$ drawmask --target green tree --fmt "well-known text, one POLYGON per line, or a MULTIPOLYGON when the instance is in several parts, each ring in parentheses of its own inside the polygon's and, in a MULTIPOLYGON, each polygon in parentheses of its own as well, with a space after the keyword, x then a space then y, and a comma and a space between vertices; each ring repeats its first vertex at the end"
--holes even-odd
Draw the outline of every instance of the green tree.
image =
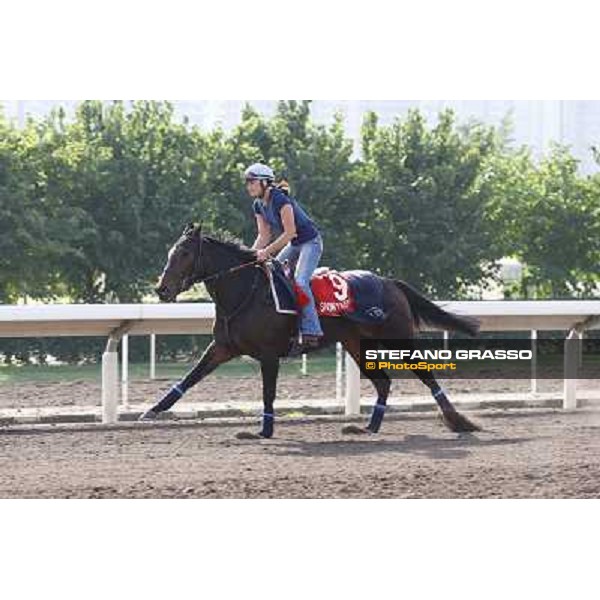
POLYGON ((48 259, 58 247, 53 237, 44 192, 45 175, 39 164, 42 151, 40 132, 31 120, 22 132, 6 121, 0 112, 0 302, 12 302, 25 297, 43 298, 53 293, 57 285, 56 274, 48 263, 48 259))
POLYGON ((552 298, 589 296, 595 292, 599 279, 597 266, 600 259, 600 179, 597 175, 593 177, 582 177, 578 172, 578 163, 565 147, 554 146, 546 157, 536 165, 528 151, 522 150, 512 155, 506 155, 496 160, 494 177, 496 198, 495 213, 505 240, 505 252, 524 262, 524 275, 515 295, 528 298, 552 298))
POLYGON ((188 130, 186 126, 173 120, 173 108, 168 103, 134 102, 128 111, 121 101, 106 105, 99 102, 83 102, 79 106, 73 123, 62 127, 53 114, 45 125, 62 143, 46 163, 48 197, 55 211, 56 235, 66 243, 62 265, 62 278, 71 297, 88 302, 139 300, 148 291, 165 260, 167 250, 184 223, 193 218, 199 201, 208 189, 203 168, 204 140, 197 129, 188 130))
POLYGON ((497 241, 498 236, 486 211, 492 199, 488 186, 483 185, 481 178, 486 161, 496 152, 497 140, 493 128, 477 124, 457 127, 453 111, 441 112, 436 126, 430 128, 419 111, 410 111, 405 120, 397 120, 390 127, 378 127, 373 116, 367 117, 362 136, 365 160, 364 171, 364 211, 359 220, 362 225, 360 237, 364 266, 385 274, 402 278, 438 297, 450 298, 458 296, 494 273, 494 261, 502 256, 497 241))

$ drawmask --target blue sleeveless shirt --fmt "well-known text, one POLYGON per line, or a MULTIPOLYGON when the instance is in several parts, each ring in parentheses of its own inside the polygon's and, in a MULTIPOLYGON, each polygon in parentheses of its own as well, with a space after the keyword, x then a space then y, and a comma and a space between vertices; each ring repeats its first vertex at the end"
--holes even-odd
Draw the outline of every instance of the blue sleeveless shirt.
POLYGON ((281 208, 287 204, 291 205, 293 210, 297 235, 291 242, 292 245, 300 245, 315 238, 319 235, 319 231, 316 225, 307 214, 295 199, 287 195, 282 191, 276 188, 270 188, 270 199, 267 205, 260 198, 254 199, 253 206, 254 213, 262 215, 269 225, 272 233, 278 236, 284 231, 281 216, 281 208))

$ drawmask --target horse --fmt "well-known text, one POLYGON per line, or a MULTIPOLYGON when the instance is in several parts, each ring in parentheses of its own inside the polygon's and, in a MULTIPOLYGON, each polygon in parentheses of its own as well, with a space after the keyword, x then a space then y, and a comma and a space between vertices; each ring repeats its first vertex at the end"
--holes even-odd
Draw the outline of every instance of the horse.
MULTIPOLYGON (((155 290, 161 302, 175 302, 179 295, 197 283, 203 282, 216 307, 216 318, 213 329, 213 339, 196 365, 153 406, 140 416, 140 420, 155 420, 161 412, 169 410, 187 391, 223 363, 242 355, 250 356, 261 364, 263 402, 262 427, 258 433, 240 432, 237 437, 255 439, 272 437, 274 432, 274 406, 280 360, 288 355, 290 341, 297 331, 297 315, 277 313, 270 296, 270 285, 265 271, 257 261, 255 251, 231 240, 221 240, 209 235, 203 235, 201 225, 189 223, 171 249, 155 290)), ((377 433, 381 428, 391 384, 390 379, 384 372, 373 373, 360 367, 360 339, 378 338, 384 345, 386 339, 412 340, 421 323, 474 336, 478 333, 479 323, 475 318, 446 312, 405 282, 375 275, 382 280, 387 315, 382 323, 364 324, 340 316, 320 318, 324 335, 318 349, 340 342, 375 388, 377 396, 367 427, 347 426, 343 433, 377 433)), ((469 432, 479 430, 477 425, 457 411, 430 371, 414 370, 415 375, 428 387, 436 402, 445 425, 454 432, 469 432)))

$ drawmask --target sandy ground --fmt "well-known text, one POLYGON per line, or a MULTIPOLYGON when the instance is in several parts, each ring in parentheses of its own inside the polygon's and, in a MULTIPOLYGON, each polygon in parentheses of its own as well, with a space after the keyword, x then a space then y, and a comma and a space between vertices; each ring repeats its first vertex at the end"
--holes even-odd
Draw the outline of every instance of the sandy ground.
MULTIPOLYGON (((80 380, 61 382, 35 382, 15 384, 0 384, 0 408, 16 408, 54 406, 91 406, 100 404, 101 392, 100 383, 80 380)), ((185 399, 190 402, 235 401, 262 401, 260 375, 235 377, 212 374, 185 395, 185 399)), ((320 398, 335 397, 335 375, 326 373, 305 376, 285 374, 278 379, 278 399, 320 398)), ((475 380, 449 381, 443 385, 449 393, 480 393, 527 392, 531 389, 529 380, 475 380)), ((175 382, 175 380, 133 380, 129 384, 129 402, 133 404, 140 403, 148 404, 158 400, 175 382)), ((412 395, 429 395, 428 390, 416 379, 393 380, 391 396, 412 395)), ((553 391, 561 393, 563 384, 562 379, 538 381, 539 392, 553 391)), ((361 397, 367 401, 374 397, 374 389, 368 380, 361 380, 361 397)), ((600 390, 600 380, 580 380, 578 388, 600 390)), ((182 376, 186 370, 182 367, 182 376)))
POLYGON ((236 431, 256 429, 254 424, 138 424, 110 429, 66 426, 41 429, 12 428, 0 430, 0 497, 209 497, 224 498, 415 497, 419 498, 496 497, 600 497, 600 412, 581 410, 575 413, 530 410, 526 411, 487 411, 473 415, 486 431, 464 437, 447 431, 434 415, 406 415, 387 419, 381 434, 352 437, 341 435, 341 421, 327 420, 279 423, 274 440, 242 441, 235 438, 236 431))

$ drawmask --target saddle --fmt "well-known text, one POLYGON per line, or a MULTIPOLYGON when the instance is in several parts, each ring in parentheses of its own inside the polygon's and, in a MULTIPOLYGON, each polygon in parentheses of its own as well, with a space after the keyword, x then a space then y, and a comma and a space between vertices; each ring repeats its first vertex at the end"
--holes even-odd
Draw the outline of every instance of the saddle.
MULTIPOLYGON (((339 271, 326 267, 317 268, 311 278, 311 289, 316 302, 317 314, 321 317, 345 317, 358 322, 367 323, 381 322, 387 315, 385 307, 382 280, 371 272, 362 270, 339 271)), ((298 314, 309 300, 282 263, 274 260, 264 264, 269 282, 274 305, 277 312, 284 314, 298 314)))

